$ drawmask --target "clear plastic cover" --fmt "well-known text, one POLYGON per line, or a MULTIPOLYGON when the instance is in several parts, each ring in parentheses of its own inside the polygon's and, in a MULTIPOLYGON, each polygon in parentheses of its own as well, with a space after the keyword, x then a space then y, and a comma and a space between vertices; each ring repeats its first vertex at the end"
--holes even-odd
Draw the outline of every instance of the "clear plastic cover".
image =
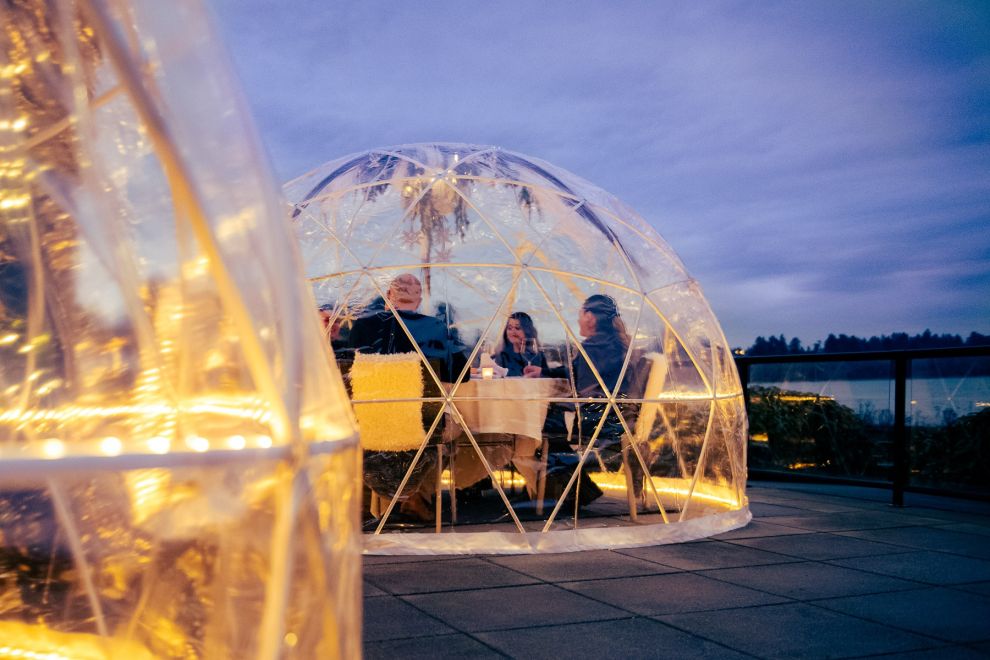
POLYGON ((328 338, 351 393, 364 438, 365 546, 369 552, 533 552, 664 542, 713 534, 748 521, 743 454, 746 426, 741 388, 725 338, 699 287, 664 240, 645 221, 609 194, 547 163, 496 148, 453 144, 419 144, 376 150, 333 161, 285 186, 310 279, 328 338))
POLYGON ((15 657, 356 657, 360 653, 359 488, 360 453, 348 394, 323 342, 281 200, 200 2, 29 0, 4 4, 0 32, 0 592, 0 655, 15 657))

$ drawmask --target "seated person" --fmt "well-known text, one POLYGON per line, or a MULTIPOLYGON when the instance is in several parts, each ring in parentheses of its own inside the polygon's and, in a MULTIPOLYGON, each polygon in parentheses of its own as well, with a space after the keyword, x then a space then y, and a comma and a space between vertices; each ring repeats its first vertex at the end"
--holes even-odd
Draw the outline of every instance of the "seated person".
MULTIPOLYGON (((411 274, 405 273, 394 277, 385 296, 403 323, 387 308, 355 320, 349 336, 349 343, 354 350, 364 353, 390 354, 415 352, 414 340, 441 381, 449 381, 459 376, 467 364, 467 358, 450 339, 448 329, 437 317, 420 314, 417 310, 423 297, 420 280, 411 274)), ((415 455, 415 451, 384 452, 366 451, 364 455, 365 480, 369 487, 383 497, 391 499, 415 455)), ((402 501, 400 511, 420 519, 427 520, 433 518, 429 506, 436 466, 436 454, 424 452, 400 497, 402 501)), ((440 397, 439 388, 424 363, 424 397, 440 397)), ((423 403, 423 428, 430 428, 441 404, 435 403, 423 403)))
MULTIPOLYGON (((605 386, 611 391, 616 387, 631 342, 614 299, 607 295, 595 294, 585 300, 579 313, 579 332, 584 339, 581 345, 605 386)), ((614 411, 604 401, 579 403, 577 419, 578 437, 586 441, 593 436, 607 409, 608 414, 598 433, 595 444, 608 467, 621 460, 621 439, 625 429, 614 411)), ((551 454, 569 455, 573 453, 567 441, 567 427, 564 420, 564 412, 575 409, 565 404, 550 405, 544 429, 551 454)), ((572 361, 571 370, 576 396, 580 398, 598 398, 605 399, 609 396, 585 358, 579 352, 572 361)), ((634 361, 629 362, 616 397, 621 398, 628 395, 636 381, 634 361)), ((582 473, 581 482, 581 504, 586 504, 601 495, 601 491, 582 473)), ((622 412, 634 413, 631 403, 622 412)), ((627 417, 627 423, 634 423, 627 417)))
MULTIPOLYGON (((514 312, 508 318, 497 353, 493 356, 494 362, 507 370, 507 377, 565 377, 564 369, 559 369, 559 374, 549 368, 544 354, 539 348, 537 330, 529 314, 522 312, 514 312)), ((537 467, 540 462, 536 455, 541 439, 507 434, 479 434, 478 440, 482 443, 481 450, 493 470, 500 469, 511 462, 525 481, 530 498, 536 498, 537 467)), ((463 440, 455 458, 455 481, 458 488, 466 488, 484 479, 488 474, 477 453, 471 447, 465 448, 463 440)))
POLYGON ((508 318, 502 337, 502 342, 497 353, 493 358, 496 364, 508 370, 507 377, 552 377, 544 353, 540 350, 537 330, 529 314, 522 312, 514 312, 508 318))

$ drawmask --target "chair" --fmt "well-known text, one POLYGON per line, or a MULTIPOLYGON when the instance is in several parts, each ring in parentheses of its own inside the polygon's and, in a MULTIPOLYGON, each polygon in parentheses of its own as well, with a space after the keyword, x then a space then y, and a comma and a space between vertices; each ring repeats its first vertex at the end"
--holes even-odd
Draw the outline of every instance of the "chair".
MULTIPOLYGON (((623 394, 634 401, 645 399, 645 403, 618 403, 627 426, 632 434, 632 438, 622 430, 620 436, 616 437, 617 432, 603 432, 596 441, 596 445, 608 437, 619 441, 630 517, 634 522, 637 518, 637 500, 643 485, 641 480, 645 477, 633 450, 633 442, 637 448, 648 446, 650 434, 660 410, 660 404, 656 401, 665 383, 668 367, 666 355, 655 352, 635 354, 630 363, 635 364, 634 375, 623 394)), ((597 446, 591 451, 601 472, 607 471, 600 450, 597 446)))
MULTIPOLYGON (((639 462, 634 453, 630 459, 632 441, 636 443, 636 448, 648 446, 650 435, 655 423, 657 415, 661 413, 661 404, 656 400, 662 392, 668 371, 668 363, 665 354, 651 352, 640 358, 640 382, 636 384, 636 397, 644 400, 640 407, 632 428, 633 438, 624 436, 622 445, 623 467, 627 484, 626 490, 630 508, 630 518, 635 521, 637 517, 637 498, 634 470, 629 460, 639 462)), ((648 478, 650 474, 645 474, 643 478, 648 478)))
MULTIPOLYGON (((417 353, 381 354, 367 354, 355 353, 349 376, 353 406, 358 422, 362 449, 368 452, 406 452, 418 450, 424 439, 425 431, 422 418, 424 385, 421 360, 417 353)), ((372 489, 371 513, 379 518, 382 511, 381 495, 372 489)), ((393 488, 398 491, 398 481, 393 488)), ((393 498, 400 493, 394 492, 393 498)))

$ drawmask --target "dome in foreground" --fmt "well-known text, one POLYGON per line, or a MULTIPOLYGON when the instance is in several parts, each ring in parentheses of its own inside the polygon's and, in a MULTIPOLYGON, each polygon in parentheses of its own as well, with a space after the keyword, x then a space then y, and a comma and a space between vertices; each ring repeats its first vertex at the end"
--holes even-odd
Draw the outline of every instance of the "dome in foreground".
POLYGON ((325 330, 347 382, 361 430, 365 461, 365 547, 368 552, 543 552, 662 543, 703 537, 743 525, 750 519, 745 496, 746 419, 741 388, 727 342, 701 290, 668 244, 628 206, 590 183, 542 161, 493 147, 455 144, 417 144, 370 151, 333 161, 285 185, 308 277, 323 316, 325 330))
POLYGON ((355 515, 360 451, 351 406, 336 368, 310 356, 327 354, 310 306, 277 186, 269 173, 203 2, 195 0, 93 3, 23 0, 0 9, 0 409, 0 658, 271 658, 358 657, 361 651, 360 536, 355 515))

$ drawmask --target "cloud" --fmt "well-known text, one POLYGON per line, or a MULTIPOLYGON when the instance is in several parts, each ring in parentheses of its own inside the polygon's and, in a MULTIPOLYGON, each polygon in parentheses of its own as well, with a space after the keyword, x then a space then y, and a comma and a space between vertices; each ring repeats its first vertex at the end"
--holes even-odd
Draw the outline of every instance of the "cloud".
POLYGON ((669 241, 704 288, 732 343, 749 344, 754 336, 783 333, 810 342, 833 331, 860 334, 930 328, 935 332, 990 332, 986 293, 990 284, 990 79, 990 10, 982 3, 873 2, 673 4, 624 1, 616 2, 349 4, 247 0, 214 0, 215 11, 280 176, 286 180, 335 157, 376 146, 434 140, 492 143, 549 161, 596 183, 636 209, 669 241))

